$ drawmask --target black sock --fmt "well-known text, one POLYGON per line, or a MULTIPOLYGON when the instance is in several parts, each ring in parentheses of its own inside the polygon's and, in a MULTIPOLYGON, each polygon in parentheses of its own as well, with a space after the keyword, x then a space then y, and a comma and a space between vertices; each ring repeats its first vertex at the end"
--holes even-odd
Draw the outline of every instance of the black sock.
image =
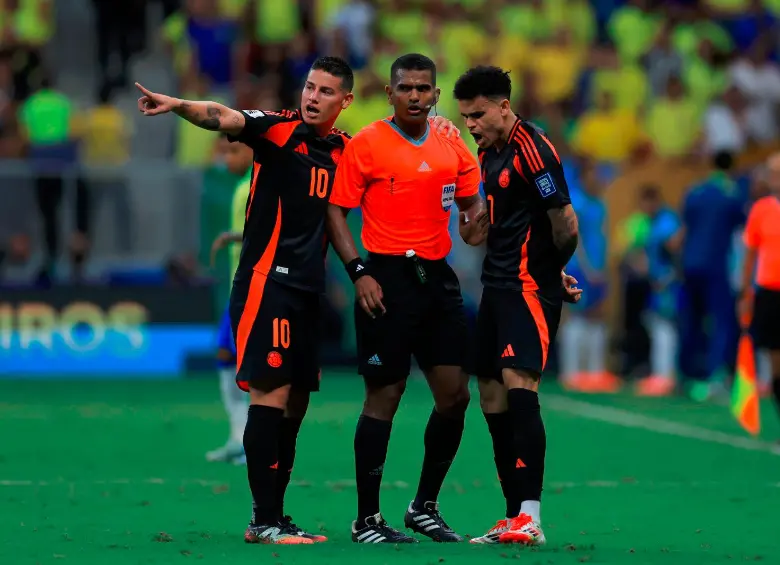
POLYGON ((263 405, 250 405, 248 413, 248 418, 243 437, 243 441, 247 462, 247 472, 253 500, 253 524, 274 524, 278 519, 276 512, 275 493, 278 463, 279 439, 279 431, 284 410, 263 405))
POLYGON ((392 425, 389 421, 378 420, 362 414, 358 421, 354 442, 356 477, 358 501, 358 522, 376 514, 380 511, 379 501, 382 476, 387 453, 392 425))
POLYGON ((302 419, 282 417, 279 432, 279 444, 278 451, 279 467, 277 473, 275 489, 276 513, 280 517, 284 515, 284 501, 286 490, 290 481, 296 453, 296 446, 298 434, 302 423, 302 419))
POLYGON ((426 501, 437 501, 440 490, 461 442, 464 427, 465 413, 452 416, 445 416, 434 409, 431 414, 425 432, 424 438, 425 452, 420 480, 414 503, 415 509, 421 509, 426 501))
POLYGON ((513 436, 510 417, 508 412, 501 413, 483 413, 493 442, 494 460, 498 476, 506 503, 506 518, 519 516, 521 501, 514 471, 516 463, 516 457, 514 457, 513 436))
POLYGON ((546 437, 544 425, 542 420, 538 396, 536 392, 524 389, 509 389, 508 394, 508 403, 513 435, 513 441, 515 461, 515 476, 518 485, 520 501, 540 501, 541 497, 544 471, 544 463, 546 447, 546 437))
POLYGON ((780 411, 780 375, 775 375, 772 380, 772 386, 773 396, 776 404, 776 408, 780 411))

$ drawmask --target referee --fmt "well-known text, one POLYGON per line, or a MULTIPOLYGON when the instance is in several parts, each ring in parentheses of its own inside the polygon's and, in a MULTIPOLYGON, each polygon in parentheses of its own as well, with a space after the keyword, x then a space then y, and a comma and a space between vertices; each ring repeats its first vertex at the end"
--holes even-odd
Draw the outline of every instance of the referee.
POLYGON ((380 513, 379 492, 392 424, 409 375, 413 355, 424 373, 436 402, 425 431, 425 455, 417 494, 406 511, 404 522, 411 530, 440 542, 463 541, 443 520, 438 510, 438 493, 460 444, 469 397, 466 374, 462 371, 468 340, 459 280, 444 259, 452 247, 448 227, 453 203, 460 209, 460 234, 468 244, 477 245, 485 239, 488 219, 479 192, 480 176, 478 163, 459 137, 446 138, 431 131, 427 115, 438 99, 435 64, 426 56, 411 53, 396 60, 391 67, 391 81, 386 91, 395 115, 367 126, 352 139, 340 160, 328 209, 327 228, 332 242, 355 284, 357 301, 355 309, 359 373, 364 377, 366 394, 354 441, 359 512, 351 530, 354 543, 412 543, 417 540, 389 526, 380 513), (362 240, 369 256, 364 263, 359 256, 346 222, 347 211, 360 206, 363 214, 362 240))
POLYGON ((772 394, 778 410, 780 410, 780 231, 778 227, 780 223, 780 154, 776 154, 769 158, 767 165, 767 181, 771 193, 756 201, 750 211, 743 236, 746 249, 742 279, 742 293, 739 305, 740 319, 749 318, 752 313, 750 329, 756 349, 768 350, 770 357, 772 376, 772 394))

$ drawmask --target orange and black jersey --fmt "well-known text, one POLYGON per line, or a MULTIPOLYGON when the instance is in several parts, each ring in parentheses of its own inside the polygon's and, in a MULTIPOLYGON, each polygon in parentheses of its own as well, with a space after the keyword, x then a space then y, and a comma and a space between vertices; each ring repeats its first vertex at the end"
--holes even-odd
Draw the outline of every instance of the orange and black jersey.
POLYGON ((485 287, 560 293, 562 266, 559 253, 554 244, 548 210, 565 206, 571 202, 560 159, 554 147, 543 132, 533 124, 518 118, 510 134, 509 141, 500 151, 495 148, 480 150, 479 157, 490 219, 486 256, 483 264, 482 281, 485 287))
POLYGON ((325 216, 338 161, 350 137, 335 128, 325 137, 319 137, 314 129, 302 121, 300 111, 267 112, 256 110, 242 111, 247 122, 241 133, 228 139, 245 143, 255 151, 251 186, 246 208, 246 218, 243 236, 243 245, 235 278, 236 282, 248 282, 253 271, 258 271, 283 284, 308 291, 323 292, 325 285, 325 270, 324 259, 327 246, 325 231, 325 216))

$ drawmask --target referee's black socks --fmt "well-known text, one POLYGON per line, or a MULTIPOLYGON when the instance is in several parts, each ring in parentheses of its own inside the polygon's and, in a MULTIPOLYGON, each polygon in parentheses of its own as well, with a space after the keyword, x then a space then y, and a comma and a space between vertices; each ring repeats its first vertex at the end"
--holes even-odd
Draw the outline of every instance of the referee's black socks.
POLYGON ((358 421, 354 442, 356 477, 358 504, 358 523, 362 523, 365 519, 380 512, 379 498, 381 482, 391 433, 392 423, 374 418, 361 414, 358 421))
POLYGON ((495 465, 503 494, 506 502, 506 518, 512 518, 519 515, 521 503, 519 488, 515 474, 516 458, 514 454, 514 437, 509 412, 501 413, 483 413, 492 439, 495 465))
POLYGON ((519 494, 521 502, 541 500, 546 444, 546 434, 541 415, 538 392, 520 388, 508 390, 508 397, 509 413, 513 435, 513 442, 515 462, 514 467, 514 473, 520 490, 519 494))
POLYGON ((275 486, 276 514, 280 517, 284 515, 284 500, 287 488, 290 481, 296 453, 297 438, 302 424, 302 419, 283 417, 279 428, 278 467, 275 486))
POLYGON ((261 525, 274 524, 278 521, 276 498, 276 484, 279 465, 279 434, 284 411, 278 408, 259 405, 250 405, 243 440, 244 447, 247 460, 247 471, 249 483, 253 499, 253 523, 261 525))
POLYGON ((418 488, 414 503, 415 509, 422 509, 426 501, 437 501, 440 490, 457 452, 463 435, 465 412, 460 412, 445 416, 434 408, 430 416, 424 435, 425 454, 418 488))

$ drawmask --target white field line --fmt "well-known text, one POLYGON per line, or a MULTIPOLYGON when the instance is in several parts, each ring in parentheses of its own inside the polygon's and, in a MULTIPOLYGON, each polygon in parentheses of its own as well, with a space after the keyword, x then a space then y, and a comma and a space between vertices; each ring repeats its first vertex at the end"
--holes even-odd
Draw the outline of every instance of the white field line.
MULTIPOLYGON (((118 479, 100 480, 69 481, 64 479, 48 480, 0 480, 0 487, 39 487, 62 486, 72 487, 79 486, 87 487, 128 485, 133 486, 145 485, 176 486, 192 486, 210 488, 230 488, 231 480, 189 479, 135 478, 137 479, 119 478, 118 479)), ((658 489, 695 488, 719 488, 733 484, 725 481, 647 481, 628 479, 622 481, 608 480, 572 481, 555 481, 545 482, 545 489, 590 488, 602 488, 607 489, 636 487, 658 489)), ((332 481, 316 482, 297 480, 292 480, 290 485, 303 488, 327 488, 334 489, 355 487, 355 479, 341 479, 332 481)), ((381 487, 388 489, 406 490, 411 488, 410 484, 404 481, 386 481, 381 487)), ((486 488, 486 484, 476 480, 474 485, 446 482, 445 486, 467 488, 472 486, 476 489, 486 488)), ((780 482, 765 482, 756 486, 780 489, 780 482)), ((495 485, 489 484, 488 487, 500 488, 496 481, 495 485)))
POLYGON ((638 414, 621 409, 573 399, 560 395, 543 395, 542 400, 543 409, 547 409, 607 423, 623 427, 641 429, 662 434, 724 445, 739 449, 763 452, 780 456, 780 445, 741 436, 713 430, 693 425, 674 422, 654 417, 638 414))

